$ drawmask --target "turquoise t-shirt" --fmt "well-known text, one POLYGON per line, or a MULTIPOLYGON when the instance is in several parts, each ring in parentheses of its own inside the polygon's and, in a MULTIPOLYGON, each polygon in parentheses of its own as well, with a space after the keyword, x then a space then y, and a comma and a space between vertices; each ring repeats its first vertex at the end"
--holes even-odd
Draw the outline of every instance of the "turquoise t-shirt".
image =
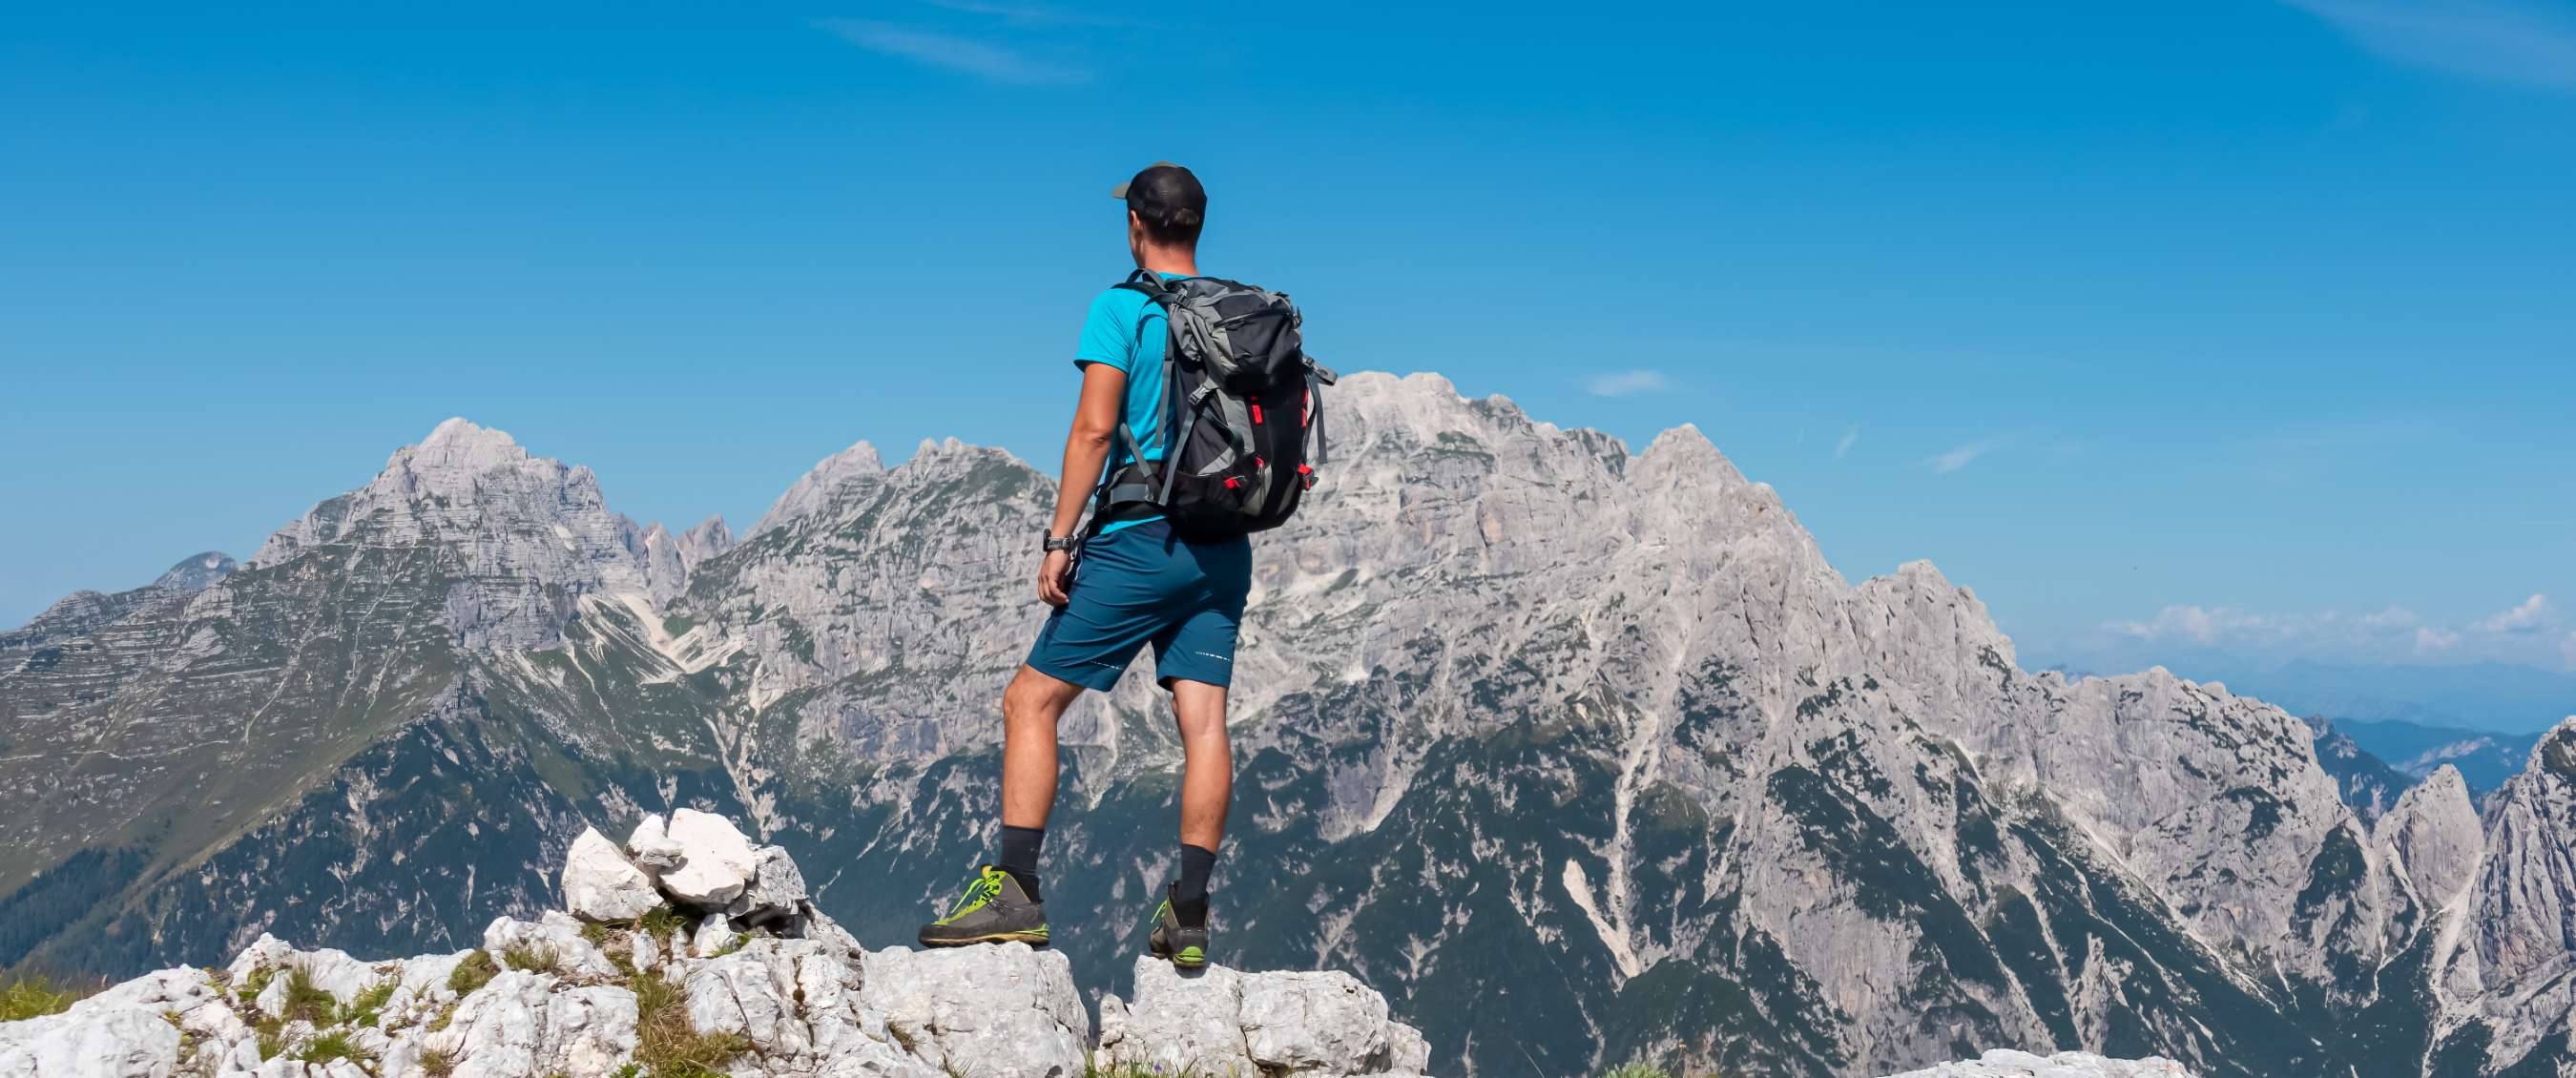
MULTIPOLYGON (((1102 292, 1089 306, 1074 361, 1077 367, 1095 362, 1119 369, 1127 375, 1123 419, 1138 439, 1145 461, 1162 460, 1168 443, 1163 413, 1164 363, 1168 335, 1167 322, 1159 306, 1143 294, 1130 289, 1113 287, 1102 292)), ((1130 462, 1131 455, 1124 439, 1113 441, 1110 468, 1112 472, 1130 462)), ((1103 534, 1157 518, 1158 514, 1113 523, 1101 529, 1103 534)), ((1166 281, 1182 279, 1183 275, 1162 274, 1166 281)))

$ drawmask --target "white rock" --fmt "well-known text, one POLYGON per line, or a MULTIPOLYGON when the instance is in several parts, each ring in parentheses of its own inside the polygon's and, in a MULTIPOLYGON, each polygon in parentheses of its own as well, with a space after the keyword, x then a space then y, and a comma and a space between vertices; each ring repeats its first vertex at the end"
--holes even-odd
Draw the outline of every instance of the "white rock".
POLYGON ((673 814, 668 830, 669 839, 681 846, 681 865, 660 875, 660 888, 676 901, 700 908, 723 908, 747 887, 756 872, 758 860, 748 839, 725 817, 683 808, 673 814))
POLYGON ((445 1053, 456 1064, 451 1078, 532 1078, 546 1074, 608 1075, 625 1062, 637 1046, 637 1005, 632 991, 614 986, 586 986, 557 991, 562 982, 550 974, 513 970, 502 973, 463 1000, 446 1030, 426 1036, 423 1047, 445 1053))
POLYGON ((496 918, 485 930, 482 947, 496 963, 506 964, 505 952, 520 948, 552 955, 554 972, 567 981, 605 981, 620 977, 620 972, 601 950, 582 935, 582 923, 562 911, 546 911, 536 923, 505 917, 496 918))
POLYGON ((0 1024, 0 1075, 22 1078, 166 1078, 179 1058, 183 1026, 196 1030, 239 1029, 240 1023, 224 1006, 218 989, 197 969, 173 969, 129 981, 54 1015, 0 1024), (178 1025, 163 1017, 166 1012, 181 1015, 178 1025))
POLYGON ((681 845, 669 838, 664 818, 658 814, 647 814, 626 842, 626 851, 643 870, 654 874, 678 867, 685 852, 681 845))
POLYGON ((809 1030, 800 1019, 794 997, 796 989, 793 962, 778 953, 776 941, 760 940, 726 956, 689 962, 682 984, 686 991, 692 1026, 704 1032, 743 1032, 764 1055, 798 1056, 811 1053, 809 1030))
POLYGON ((624 921, 636 919, 662 903, 652 880, 626 858, 619 848, 594 828, 586 827, 570 848, 560 879, 566 909, 574 916, 591 921, 624 921))
POLYGON ((1391 1020, 1385 997, 1343 972, 1246 973, 1215 965, 1187 975, 1160 959, 1139 958, 1134 969, 1135 999, 1131 1004, 1112 996, 1103 1001, 1100 1053, 1110 1065, 1237 1075, 1284 1074, 1328 1078, 1343 1076, 1419 1072, 1428 1065, 1427 1043, 1412 1027, 1391 1020))
POLYGON ((733 945, 739 933, 722 913, 711 913, 701 921, 689 942, 687 952, 697 958, 709 958, 733 945))
POLYGON ((756 851, 757 863, 752 881, 727 909, 727 917, 737 924, 762 924, 789 919, 802 908, 808 896, 802 875, 785 849, 774 845, 761 847, 756 851))
POLYGON ((934 1067, 970 1071, 978 1078, 1079 1078, 1085 1073, 1089 1024, 1064 954, 1011 943, 931 952, 892 948, 867 954, 859 1007, 883 1018, 899 1042, 910 1044, 911 1055, 934 1067))

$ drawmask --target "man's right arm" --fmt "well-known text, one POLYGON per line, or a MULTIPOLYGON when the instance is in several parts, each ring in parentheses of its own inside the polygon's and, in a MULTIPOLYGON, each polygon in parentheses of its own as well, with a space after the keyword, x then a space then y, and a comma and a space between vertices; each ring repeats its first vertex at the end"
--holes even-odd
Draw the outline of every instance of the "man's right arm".
MULTIPOLYGON (((1105 362, 1082 363, 1083 378, 1080 398, 1064 450, 1057 506, 1047 534, 1051 537, 1072 535, 1096 483, 1100 480, 1123 415, 1126 372, 1105 362)), ((1071 559, 1067 551, 1051 551, 1047 552, 1038 580, 1040 598, 1051 605, 1064 606, 1071 559)))

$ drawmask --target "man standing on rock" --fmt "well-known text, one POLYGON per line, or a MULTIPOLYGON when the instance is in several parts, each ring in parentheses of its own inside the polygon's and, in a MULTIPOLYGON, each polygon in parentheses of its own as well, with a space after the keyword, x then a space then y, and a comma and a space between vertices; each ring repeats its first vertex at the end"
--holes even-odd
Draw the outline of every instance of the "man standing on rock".
POLYGON ((1206 211, 1206 194, 1191 170, 1163 161, 1111 192, 1125 202, 1128 246, 1141 274, 1093 299, 1073 359, 1082 376, 1079 401, 1063 456, 1059 494, 1036 582, 1039 597, 1055 608, 1002 700, 1005 729, 1000 848, 947 915, 921 929, 919 941, 930 947, 1013 940, 1044 945, 1049 939, 1039 879, 1040 852, 1058 781, 1057 720, 1085 689, 1109 691, 1144 646, 1154 647, 1158 684, 1169 690, 1185 754, 1177 874, 1156 914, 1149 951, 1185 968, 1204 965, 1209 950, 1208 887, 1227 816, 1233 775, 1225 708, 1238 627, 1250 584, 1250 547, 1243 533, 1214 539, 1183 538, 1156 504, 1103 505, 1084 539, 1074 538, 1096 480, 1164 461, 1171 438, 1166 382, 1167 314, 1150 289, 1199 277, 1195 251, 1206 211))

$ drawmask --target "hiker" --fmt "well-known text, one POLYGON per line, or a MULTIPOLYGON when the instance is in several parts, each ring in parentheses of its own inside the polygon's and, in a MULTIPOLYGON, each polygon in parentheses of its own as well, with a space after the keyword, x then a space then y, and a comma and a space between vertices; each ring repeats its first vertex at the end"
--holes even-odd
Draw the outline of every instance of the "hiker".
POLYGON ((1079 402, 1064 451, 1061 484, 1035 584, 1039 599, 1055 608, 1003 696, 1004 746, 999 851, 975 876, 950 911, 918 934, 924 946, 1050 941, 1040 881, 1041 850, 1058 780, 1057 720, 1084 690, 1111 690, 1138 652, 1152 645, 1158 685, 1169 693, 1184 751, 1177 871, 1154 914, 1148 951, 1183 967, 1203 966, 1210 952, 1209 883, 1223 836, 1233 779, 1225 713, 1239 626, 1251 580, 1249 533, 1275 526, 1295 510, 1322 455, 1320 388, 1334 377, 1303 355, 1299 315, 1286 296, 1200 274, 1195 254, 1208 203, 1204 189, 1190 169, 1160 161, 1111 191, 1125 203, 1127 242, 1137 272, 1092 300, 1073 360, 1082 377, 1079 402))

